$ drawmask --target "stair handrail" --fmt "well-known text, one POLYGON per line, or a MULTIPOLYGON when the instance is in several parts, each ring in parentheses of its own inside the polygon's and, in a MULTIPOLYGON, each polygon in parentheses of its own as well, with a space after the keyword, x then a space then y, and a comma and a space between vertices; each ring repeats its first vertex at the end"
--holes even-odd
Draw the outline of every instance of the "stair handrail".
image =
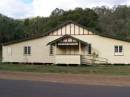
MULTIPOLYGON (((95 61, 104 62, 108 63, 108 59, 106 58, 101 57, 97 57, 95 60, 95 61), (104 61, 96 60, 98 59, 98 58, 102 60, 102 59, 106 61, 104 61)), ((92 55, 81 55, 83 56, 87 56, 92 57, 92 55)), ((88 59, 87 57, 87 60, 94 60, 92 59, 88 59)))

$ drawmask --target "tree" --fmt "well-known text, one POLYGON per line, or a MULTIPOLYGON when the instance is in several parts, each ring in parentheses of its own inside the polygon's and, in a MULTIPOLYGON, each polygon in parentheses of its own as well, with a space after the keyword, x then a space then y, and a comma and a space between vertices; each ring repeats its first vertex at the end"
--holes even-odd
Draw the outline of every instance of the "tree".
POLYGON ((103 6, 101 7, 97 7, 92 9, 88 8, 83 9, 78 7, 73 10, 64 11, 63 9, 56 8, 56 9, 52 11, 51 15, 48 17, 38 17, 22 19, 18 20, 7 17, 1 14, 0 15, 0 43, 6 42, 19 39, 24 38, 28 36, 29 37, 33 35, 34 36, 40 34, 42 34, 69 20, 75 21, 76 22, 82 25, 87 27, 88 29, 94 31, 92 32, 103 34, 112 36, 125 39, 126 37, 127 39, 129 35, 130 37, 130 7, 126 6, 116 6, 112 8, 108 8, 108 7, 103 6))
POLYGON ((64 10, 62 9, 56 8, 56 9, 52 11, 51 16, 62 16, 64 14, 64 10))

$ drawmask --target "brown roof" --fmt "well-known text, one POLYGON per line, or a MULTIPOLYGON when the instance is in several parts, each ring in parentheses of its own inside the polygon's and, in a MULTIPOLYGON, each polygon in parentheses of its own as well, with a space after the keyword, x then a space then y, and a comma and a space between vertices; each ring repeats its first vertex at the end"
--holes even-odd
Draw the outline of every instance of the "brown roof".
MULTIPOLYGON (((40 38, 45 36, 49 34, 49 33, 54 31, 68 24, 72 23, 81 27, 85 29, 90 30, 90 29, 80 24, 73 21, 68 21, 64 23, 51 30, 48 31, 48 32, 41 34, 30 37, 18 40, 5 43, 2 44, 5 45, 9 45, 17 43, 22 42, 29 40, 40 38)), ((97 34, 98 35, 104 37, 115 39, 123 41, 130 42, 130 40, 126 39, 118 38, 119 37, 114 37, 109 35, 101 34, 97 34)), ((96 33, 92 32, 95 34, 96 35, 96 33)))

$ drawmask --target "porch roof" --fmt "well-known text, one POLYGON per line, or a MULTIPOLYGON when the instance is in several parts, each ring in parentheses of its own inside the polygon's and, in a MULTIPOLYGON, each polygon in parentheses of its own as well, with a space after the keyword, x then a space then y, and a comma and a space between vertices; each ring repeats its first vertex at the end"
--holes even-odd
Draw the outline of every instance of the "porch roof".
POLYGON ((67 34, 63 36, 52 41, 47 44, 47 45, 51 45, 59 42, 63 39, 66 38, 70 38, 79 42, 82 44, 87 45, 88 43, 79 39, 67 34))

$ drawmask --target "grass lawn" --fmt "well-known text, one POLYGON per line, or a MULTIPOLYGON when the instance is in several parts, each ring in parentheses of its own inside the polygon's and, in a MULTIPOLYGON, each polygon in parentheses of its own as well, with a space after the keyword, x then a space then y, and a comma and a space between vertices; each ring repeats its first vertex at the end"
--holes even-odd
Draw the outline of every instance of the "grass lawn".
POLYGON ((122 66, 117 65, 119 66, 111 65, 104 66, 98 65, 100 66, 96 65, 98 66, 58 66, 52 65, 54 66, 50 65, 29 65, 25 64, 27 65, 23 64, 4 64, 0 63, 0 71, 13 71, 28 72, 34 72, 49 73, 65 73, 80 74, 95 74, 110 75, 130 75, 130 66, 126 65, 122 66))

